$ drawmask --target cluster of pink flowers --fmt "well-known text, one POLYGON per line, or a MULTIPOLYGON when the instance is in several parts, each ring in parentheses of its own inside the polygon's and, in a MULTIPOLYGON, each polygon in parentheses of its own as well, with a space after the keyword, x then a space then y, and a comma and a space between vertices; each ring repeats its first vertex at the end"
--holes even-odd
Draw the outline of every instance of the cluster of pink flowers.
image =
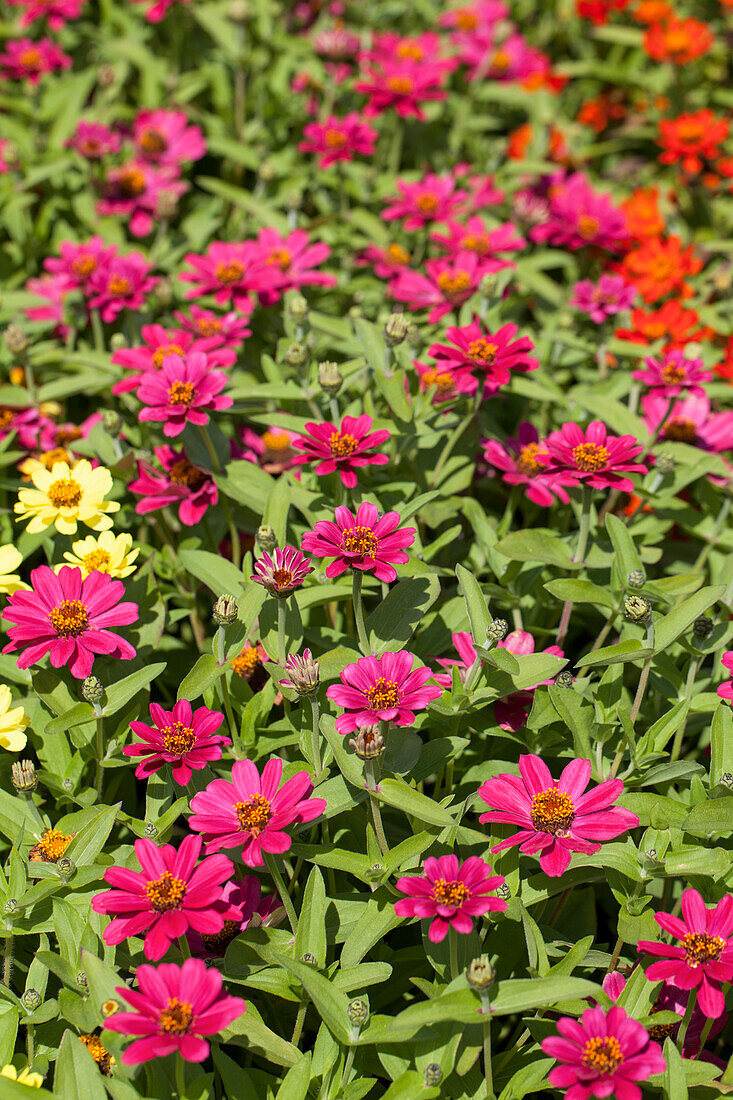
POLYGON ((622 211, 616 208, 608 195, 596 191, 582 172, 576 172, 566 176, 562 174, 554 179, 544 195, 533 196, 539 201, 543 201, 542 220, 529 231, 532 241, 569 249, 573 251, 590 246, 614 252, 619 250, 627 238, 626 220, 622 211))

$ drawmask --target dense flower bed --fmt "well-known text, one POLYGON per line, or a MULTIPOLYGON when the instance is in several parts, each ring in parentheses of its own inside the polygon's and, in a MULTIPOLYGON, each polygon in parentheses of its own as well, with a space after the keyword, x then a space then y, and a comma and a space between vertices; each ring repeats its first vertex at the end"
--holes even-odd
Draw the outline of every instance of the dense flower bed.
POLYGON ((519 1100, 523 1097, 703 1099, 732 1089, 733 871, 733 465, 731 0, 469 0, 465 3, 332 0, 8 0, 0 52, 0 208, 3 226, 0 592, 3 644, 0 660, 0 1097, 257 1100, 519 1100))

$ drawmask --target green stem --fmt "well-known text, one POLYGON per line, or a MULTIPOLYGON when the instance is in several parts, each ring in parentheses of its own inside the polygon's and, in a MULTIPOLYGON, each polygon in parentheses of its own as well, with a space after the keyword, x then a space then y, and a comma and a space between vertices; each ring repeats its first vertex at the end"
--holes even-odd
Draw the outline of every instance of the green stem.
POLYGON ((34 1030, 34 1025, 29 1022, 26 1026, 26 1042, 28 1066, 29 1070, 32 1069, 35 1055, 34 1030))
POLYGON ((343 1090, 348 1084, 350 1078, 354 1060, 356 1048, 352 1045, 348 1050, 341 1081, 341 1090, 343 1090))
POLYGON ((703 568, 710 554, 717 544, 717 540, 718 536, 725 526, 728 520, 732 502, 730 494, 724 502, 719 514, 713 530, 706 540, 704 545, 693 566, 692 572, 697 572, 703 568))
POLYGON ((458 946, 457 933, 451 924, 449 931, 450 970, 451 980, 455 980, 458 976, 458 946))
POLYGON ((96 738, 95 743, 96 747, 95 752, 96 758, 95 789, 97 793, 97 800, 101 802, 103 793, 104 775, 103 765, 104 753, 103 718, 100 714, 96 716, 96 738))
MULTIPOLYGON (((573 562, 582 562, 586 553, 590 524, 590 519, 592 500, 592 489, 584 484, 578 538, 575 552, 572 558, 573 562)), ((573 608, 573 601, 567 601, 564 605, 558 630, 557 639, 557 645, 561 646, 567 632, 573 608)))
POLYGON ((294 907, 281 873, 277 865, 275 858, 269 853, 263 853, 266 866, 272 877, 285 910, 292 930, 294 934, 297 932, 298 922, 294 907))
POLYGON ((681 1055, 689 1025, 697 1000, 697 989, 693 988, 690 992, 684 1017, 678 1033, 676 1044, 681 1055))
POLYGON ((179 949, 184 960, 191 957, 191 952, 186 935, 184 934, 178 938, 179 949))
POLYGON ((364 655, 369 655, 370 651, 369 643, 365 624, 362 597, 362 590, 363 574, 361 570, 354 570, 353 575, 353 592, 352 596, 355 620, 359 644, 364 655))
POLYGON ((243 754, 243 748, 241 742, 240 731, 234 715, 227 680, 226 667, 222 674, 220 682, 225 711, 232 740, 232 747, 234 755, 239 759, 243 754))
POLYGON ((104 352, 105 348, 104 330, 100 313, 96 308, 90 311, 95 351, 104 352))
MULTIPOLYGON (((691 700, 696 676, 703 657, 696 657, 691 659, 686 680, 684 699, 691 700)), ((686 715, 675 735, 671 756, 671 762, 676 761, 679 757, 686 729, 688 717, 686 715)))
POLYGON ((322 769, 320 751, 320 736, 319 713, 320 709, 317 697, 309 696, 309 702, 311 707, 312 717, 312 732, 311 749, 315 778, 319 779, 322 773, 322 769))
POLYGON ((487 1009, 484 1009, 486 1013, 483 1024, 483 1044, 484 1066, 486 1085, 486 1100, 493 1100, 494 1095, 492 1068, 491 1027, 491 1017, 487 1009))
POLYGON ((365 759, 364 766, 366 785, 369 795, 372 818, 379 847, 384 856, 389 849, 382 820, 379 801, 374 793, 376 789, 375 763, 374 759, 365 759))
POLYGON ((304 998, 301 1002, 298 1009, 291 1041, 292 1045, 298 1047, 303 1029, 308 1005, 308 1001, 304 998))
POLYGON ((3 959, 2 982, 9 989, 11 986, 11 981, 13 961, 14 939, 11 932, 6 936, 3 954, 3 959))
POLYGON ((278 600, 277 624, 278 641, 277 646, 278 662, 281 667, 284 667, 286 659, 285 636, 286 614, 286 608, 284 600, 278 600))
POLYGON ((443 448, 436 464, 432 479, 429 483, 429 488, 432 489, 436 487, 443 469, 460 437, 473 421, 476 414, 474 408, 462 419, 454 429, 443 448))
POLYGON ((185 1080, 185 1063, 179 1051, 176 1055, 176 1089, 179 1100, 185 1100, 186 1091, 185 1080))

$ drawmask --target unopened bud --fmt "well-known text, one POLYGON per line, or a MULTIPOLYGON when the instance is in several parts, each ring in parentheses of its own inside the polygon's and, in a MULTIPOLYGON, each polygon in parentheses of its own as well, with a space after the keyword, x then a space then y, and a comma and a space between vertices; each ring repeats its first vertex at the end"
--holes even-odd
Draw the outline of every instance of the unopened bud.
POLYGON ((74 788, 74 784, 73 780, 69 777, 65 777, 61 783, 62 789, 67 792, 71 792, 74 788))
POLYGON ((649 600, 645 597, 637 595, 627 596, 624 602, 624 612, 626 617, 630 622, 641 623, 645 623, 650 619, 652 612, 652 606, 649 600))
POLYGON ((706 616, 700 616, 693 623, 692 631, 695 638, 702 641, 708 638, 713 633, 714 627, 714 623, 712 619, 706 616))
POLYGON ((733 773, 730 772, 726 772, 721 775, 720 782, 723 785, 729 788, 733 788, 733 773))
POLYGON ((488 956, 484 954, 477 958, 474 958, 467 969, 466 974, 467 981, 474 989, 486 989, 493 985, 495 978, 495 972, 488 956))
POLYGON ((164 308, 168 306, 172 303, 174 296, 173 284, 170 278, 164 276, 159 278, 158 282, 151 292, 151 296, 159 306, 164 308))
POLYGON ((357 305, 352 305, 348 311, 348 316, 353 320, 363 318, 364 312, 361 306, 357 305))
POLYGON ((11 777, 13 785, 18 792, 31 792, 35 790, 38 784, 38 780, 33 762, 29 760, 25 760, 13 763, 11 770, 11 777))
POLYGON ((265 182, 269 182, 276 178, 276 169, 271 160, 264 160, 260 165, 257 171, 259 178, 265 182))
POLYGON ((673 472, 675 465, 675 459, 670 453, 662 453, 657 457, 655 467, 658 472, 665 475, 673 472))
POLYGON ((129 347, 127 339, 123 333, 116 332, 111 335, 109 343, 112 351, 117 351, 129 347))
POLYGON ((67 880, 74 876, 76 869, 76 864, 69 857, 62 857, 57 861, 56 866, 61 878, 67 880))
POLYGON ((83 682, 81 690, 81 694, 86 701, 92 704, 98 704, 104 695, 104 687, 101 681, 96 677, 90 674, 83 682))
POLYGON ((494 619, 487 629, 487 640, 497 643, 501 641, 506 635, 508 631, 508 624, 506 620, 500 619, 494 619))
POLYGON ((151 839, 156 837, 158 834, 158 828, 156 824, 152 822, 146 822, 144 828, 144 836, 151 839))
POLYGON ((404 341, 408 333, 410 322, 404 313, 392 313, 388 319, 384 327, 384 338, 389 347, 396 347, 404 341))
POLYGON ((324 361, 318 364, 318 380, 322 390, 330 396, 335 396, 340 390, 343 384, 343 377, 336 362, 324 361))
POLYGON ((30 988, 25 991, 20 998, 23 1006, 28 1012, 32 1012, 39 1008, 43 1001, 41 994, 35 988, 30 988))
POLYGON ((101 1012, 104 1018, 108 1018, 116 1013, 120 1008, 120 1003, 113 998, 109 998, 102 1003, 101 1007, 101 1012))
POLYGON ((650 848, 644 853, 647 859, 653 862, 657 862, 658 857, 657 856, 657 851, 654 847, 650 848))
POLYGON ((309 313, 309 308, 307 300, 300 295, 294 295, 288 301, 288 311, 292 319, 297 322, 301 323, 307 320, 309 313))
POLYGON ((512 897, 510 888, 505 882, 497 887, 495 892, 497 897, 501 898, 505 900, 509 900, 512 897))
POLYGON ((296 342, 289 346, 285 354, 285 360, 288 365, 297 368, 304 366, 308 359, 308 350, 304 344, 296 342))
POLYGON ((239 611, 238 604, 235 597, 230 594, 222 594, 214 604, 212 614, 215 623, 219 626, 223 626, 230 625, 237 621, 239 611))
POLYGON ((639 589, 643 587, 646 579, 645 574, 642 570, 633 570, 628 574, 627 581, 628 588, 639 589))
POLYGON ((288 194, 285 200, 285 205, 287 210, 294 213, 300 209, 303 198, 302 192, 295 190, 288 194))
POLYGON ((559 687, 568 689, 573 687, 574 683, 574 678, 571 672, 567 670, 563 670, 555 676, 554 684, 559 687))
POLYGON ((348 1018, 351 1024, 359 1028, 363 1028, 367 1021, 369 1016, 369 1008, 367 1002, 359 998, 351 1001, 348 1006, 347 1013, 348 1018))
POLYGON ((301 955, 301 961, 311 966, 318 967, 318 961, 312 953, 306 952, 301 955))
POLYGON ((422 333, 418 325, 413 322, 410 322, 407 333, 407 340, 411 347, 416 349, 420 347, 423 341, 422 338, 422 333))
POLYGON ((377 726, 359 728, 356 732, 355 737, 350 739, 349 743, 358 757, 364 760, 377 758, 382 755, 385 749, 384 739, 377 726))
POLYGON ((116 73, 114 67, 107 64, 102 64, 97 71, 97 82, 100 87, 108 87, 113 84, 116 78, 116 73))
POLYGON ((231 0, 227 13, 230 20, 237 23, 244 23, 249 19, 250 9, 248 0, 231 0))
POLYGON ((25 371, 23 367, 17 365, 10 368, 9 375, 9 380, 11 385, 24 387, 27 383, 25 371))
POLYGON ((18 324, 9 324, 6 328, 4 334, 4 340, 7 350, 13 355, 20 355, 27 349, 29 342, 28 338, 23 329, 18 324))
POLYGON ((114 437, 118 437, 123 427, 123 419, 117 411, 113 409, 105 409, 102 413, 102 423, 108 434, 114 437))
POLYGON ((162 190, 158 196, 157 210, 156 212, 158 217, 164 220, 169 220, 175 217, 177 213, 179 203, 178 196, 173 192, 169 190, 162 190))
POLYGON ((425 1067, 424 1074, 424 1078, 426 1087, 433 1087, 439 1085, 443 1079, 443 1071, 440 1065, 436 1063, 430 1063, 425 1067))
POLYGON ((20 155, 19 150, 15 142, 7 141, 2 151, 2 158, 5 164, 10 168, 16 168, 20 167, 20 155))
POLYGON ((16 915, 19 911, 19 908, 17 900, 13 898, 9 898, 4 904, 3 909, 3 913, 8 916, 16 915))
POLYGON ((497 289, 497 278, 495 273, 489 273, 484 275, 480 283, 480 290, 481 294, 488 298, 494 297, 497 289))
POLYGON ((306 648, 301 655, 293 654, 287 657, 284 668, 290 679, 279 681, 284 687, 292 687, 300 696, 312 696, 318 692, 319 684, 319 663, 313 659, 310 649, 306 648))
POLYGON ((261 525, 256 532, 256 541, 260 548, 265 551, 269 551, 273 549, 277 546, 277 538, 273 528, 268 525, 261 525))
POLYGON ((385 866, 381 863, 375 863, 368 868, 367 876, 370 881, 378 881, 383 875, 385 871, 385 866))

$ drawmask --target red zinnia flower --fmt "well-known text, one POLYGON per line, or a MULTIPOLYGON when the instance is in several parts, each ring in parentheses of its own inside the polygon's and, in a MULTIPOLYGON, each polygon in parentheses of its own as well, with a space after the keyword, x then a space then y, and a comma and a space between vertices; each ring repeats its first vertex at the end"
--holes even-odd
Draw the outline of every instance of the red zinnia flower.
POLYGON ((396 579, 395 563, 406 563, 410 556, 404 551, 415 541, 416 528, 399 528, 400 513, 388 512, 380 518, 377 508, 372 503, 361 503, 355 515, 345 506, 335 508, 335 521, 318 521, 313 531, 305 532, 302 541, 303 550, 317 557, 331 557, 335 558, 326 569, 326 576, 332 578, 340 575, 349 568, 373 572, 379 581, 390 582, 396 579))
POLYGON ((11 640, 3 649, 3 654, 23 650, 17 661, 18 668, 25 669, 36 663, 48 652, 53 668, 69 665, 71 675, 81 680, 90 675, 95 655, 103 654, 122 660, 134 659, 136 651, 131 644, 109 629, 114 626, 129 625, 139 619, 138 605, 133 602, 120 603, 125 591, 124 585, 107 574, 95 571, 82 580, 82 569, 63 565, 58 573, 44 564, 31 571, 31 591, 17 591, 10 596, 2 616, 15 625, 7 631, 11 640))
POLYGON ((182 433, 187 423, 204 426, 209 422, 209 412, 222 410, 230 407, 234 400, 221 392, 227 384, 226 375, 221 371, 211 368, 205 353, 193 350, 184 356, 173 354, 165 356, 160 370, 144 374, 137 393, 138 398, 145 407, 139 413, 139 421, 163 422, 163 434, 169 437, 174 437, 182 433))
POLYGON ((642 940, 638 943, 639 951, 661 958, 645 971, 650 981, 668 980, 681 989, 698 989, 698 1005, 706 1017, 716 1019, 724 1012, 725 999, 719 985, 733 981, 733 896, 727 894, 711 909, 707 909, 699 892, 690 888, 681 895, 682 919, 665 913, 655 913, 655 919, 662 930, 681 942, 679 946, 658 942, 642 940))
POLYGON ((354 111, 341 118, 331 114, 322 122, 313 122, 306 125, 303 130, 304 140, 297 146, 300 151, 318 155, 320 168, 325 168, 339 161, 351 161, 356 154, 371 156, 374 152, 378 133, 354 111))
POLYGON ((597 489, 612 488, 630 493, 633 489, 633 483, 621 474, 627 473, 647 473, 646 465, 630 461, 644 449, 632 435, 617 437, 608 435, 605 425, 599 421, 592 421, 585 432, 575 423, 567 423, 558 431, 553 432, 544 442, 538 458, 548 461, 548 474, 559 473, 597 489))
POLYGON ((685 309, 678 300, 666 301, 660 309, 648 311, 638 308, 632 310, 631 319, 632 329, 616 329, 615 337, 639 344, 648 344, 660 339, 665 339, 664 351, 683 347, 690 342, 698 342, 708 339, 712 334, 712 330, 706 327, 695 328, 701 323, 698 313, 692 309, 685 309))
POLYGON ((677 119, 661 120, 659 124, 660 136, 659 143, 664 150, 659 159, 661 163, 668 164, 681 163, 683 170, 690 175, 697 174, 703 170, 706 161, 712 161, 720 155, 719 144, 727 139, 730 127, 728 120, 721 118, 716 118, 711 110, 705 109, 696 112, 680 115, 677 119))
POLYGON ((306 576, 313 571, 313 567, 308 563, 308 559, 294 546, 274 549, 272 558, 266 551, 254 564, 255 573, 249 578, 264 587, 271 594, 281 598, 291 595, 293 591, 302 586, 306 576))
POLYGON ((694 18, 683 19, 673 16, 663 21, 652 24, 644 34, 643 47, 646 53, 652 58, 659 61, 668 61, 678 65, 686 64, 705 54, 713 44, 714 37, 707 24, 694 18))
POLYGON ((314 472, 320 476, 337 471, 345 488, 354 489, 357 484, 356 469, 371 464, 382 465, 390 461, 386 454, 374 453, 374 448, 386 442, 391 437, 388 430, 371 431, 374 420, 366 414, 359 417, 344 416, 340 428, 330 423, 317 424, 309 421, 305 426, 308 435, 296 438, 293 442, 293 447, 306 453, 296 459, 296 463, 318 462, 314 472))
POLYGON ((105 1029, 119 1033, 140 1036, 122 1054, 122 1064, 133 1065, 178 1052, 185 1061, 202 1062, 208 1056, 210 1047, 202 1036, 210 1036, 221 1031, 246 1011, 245 1000, 223 993, 223 978, 217 969, 206 967, 202 960, 190 958, 181 965, 165 964, 155 967, 144 964, 137 968, 136 977, 139 991, 116 986, 116 993, 132 1007, 133 1011, 117 1012, 105 1020, 105 1029))
POLYGON ((527 337, 515 338, 519 327, 510 323, 504 325, 494 334, 483 331, 477 318, 472 324, 459 327, 449 327, 446 331, 446 338, 453 346, 437 343, 430 346, 427 352, 443 365, 453 368, 466 367, 477 370, 484 376, 487 391, 493 394, 501 385, 505 385, 511 380, 511 371, 527 372, 539 368, 539 361, 526 353, 534 349, 534 343, 527 337))
POLYGON ((351 713, 342 714, 336 721, 336 730, 343 736, 359 728, 371 726, 380 721, 393 722, 398 726, 412 724, 415 720, 415 711, 425 709, 431 700, 442 695, 442 687, 427 683, 433 672, 423 665, 413 669, 415 657, 406 650, 393 653, 386 653, 378 657, 364 656, 344 668, 340 675, 341 683, 331 685, 327 690, 327 697, 351 713))
POLYGON ((490 896, 491 891, 504 884, 504 877, 493 873, 489 864, 477 857, 471 857, 461 864, 455 855, 447 855, 436 858, 428 857, 423 864, 424 875, 401 877, 396 884, 397 889, 410 896, 395 902, 395 914, 400 917, 432 918, 428 934, 429 940, 434 943, 443 942, 451 926, 456 932, 467 934, 473 930, 473 918, 488 912, 502 912, 508 907, 505 900, 490 896))
POLYGON ((673 292, 684 298, 692 297, 694 289, 684 281, 687 276, 697 274, 702 268, 702 260, 695 256, 692 245, 683 249, 681 239, 675 235, 665 239, 655 238, 646 240, 627 255, 618 267, 619 272, 636 287, 645 302, 652 303, 673 292))
POLYGON ((629 198, 620 204, 626 221, 627 232, 633 240, 638 241, 649 238, 658 237, 664 233, 666 226, 665 220, 659 209, 659 189, 654 187, 636 189, 629 198))
POLYGON ((606 781, 584 794, 591 775, 590 761, 575 758, 564 769, 559 779, 554 781, 546 763, 537 755, 519 755, 519 777, 503 773, 485 782, 479 789, 480 798, 494 809, 480 816, 479 821, 520 825, 520 831, 491 848, 494 853, 516 845, 527 854, 540 854, 540 866, 547 875, 558 878, 570 865, 571 851, 592 854, 600 850, 602 841, 614 838, 639 824, 638 816, 613 804, 623 791, 623 783, 616 779, 606 781))
POLYGON ((280 787, 284 761, 272 756, 264 766, 261 777, 254 763, 247 759, 236 761, 232 766, 231 780, 216 779, 191 799, 192 815, 189 819, 189 827, 203 834, 207 853, 226 848, 240 848, 242 861, 250 867, 263 866, 263 853, 281 854, 289 850, 292 841, 284 829, 291 825, 312 821, 323 813, 327 804, 324 799, 309 797, 313 787, 309 774, 305 771, 297 772, 280 787))
POLYGON ((228 737, 216 734, 224 719, 223 714, 201 705, 194 713, 189 700, 179 699, 171 711, 166 711, 157 703, 150 703, 152 726, 140 721, 130 721, 132 732, 144 740, 123 748, 124 755, 143 757, 135 772, 137 778, 146 779, 168 764, 172 765, 172 775, 175 782, 185 786, 190 782, 192 771, 204 769, 209 762, 221 759, 223 747, 232 743, 228 737))
POLYGON ((200 468, 191 463, 184 450, 177 451, 167 446, 154 448, 155 456, 163 468, 162 473, 143 462, 138 461, 138 477, 128 485, 130 491, 143 498, 136 504, 136 512, 141 515, 178 504, 178 515, 181 522, 188 527, 197 524, 210 506, 216 505, 218 498, 218 488, 210 472, 200 468))
POLYGON ((214 934, 222 931, 225 919, 235 919, 240 912, 230 905, 222 911, 214 906, 220 901, 223 885, 233 876, 233 863, 223 855, 208 856, 196 867, 203 843, 201 836, 186 835, 177 851, 172 845, 158 846, 149 839, 141 838, 135 841, 135 853, 142 869, 140 873, 120 866, 109 867, 103 877, 114 889, 95 895, 92 901, 93 912, 115 916, 102 933, 104 942, 113 946, 145 931, 144 952, 147 958, 156 961, 164 956, 171 943, 191 927, 201 933, 214 934))

